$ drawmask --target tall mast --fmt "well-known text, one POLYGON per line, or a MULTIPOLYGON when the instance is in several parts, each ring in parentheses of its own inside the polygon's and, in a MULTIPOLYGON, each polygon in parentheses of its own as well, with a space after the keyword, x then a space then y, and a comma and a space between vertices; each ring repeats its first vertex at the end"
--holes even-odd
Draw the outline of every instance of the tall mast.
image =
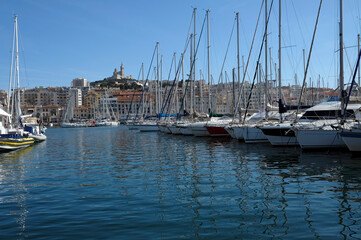
POLYGON ((207 17, 207 54, 208 70, 208 74, 207 72, 208 78, 208 109, 209 115, 211 112, 211 94, 210 96, 211 87, 210 80, 211 82, 210 71, 210 49, 209 32, 209 10, 206 11, 207 17))
MULTIPOLYGON (((279 69, 278 73, 279 83, 279 105, 281 105, 282 98, 281 85, 281 65, 281 46, 281 1, 283 0, 279 0, 279 69)), ((280 123, 284 122, 283 121, 282 117, 282 113, 280 113, 280 123)))
POLYGON ((267 79, 268 69, 267 60, 268 60, 267 56, 268 48, 267 42, 268 28, 268 16, 267 11, 268 13, 267 4, 267 0, 265 0, 265 102, 266 122, 268 119, 268 77, 267 79))
MULTIPOLYGON (((190 89, 191 87, 190 96, 190 113, 193 114, 193 72, 194 71, 190 72, 190 89)), ((192 70, 193 54, 193 39, 194 35, 192 33, 190 36, 191 40, 190 43, 191 41, 190 52, 190 67, 192 70)))
POLYGON ((193 47, 193 62, 194 60, 193 67, 193 108, 196 109, 196 100, 195 95, 196 77, 196 67, 195 63, 196 53, 196 10, 198 9, 194 8, 194 24, 193 47))
MULTIPOLYGON (((239 91, 241 91, 240 86, 240 56, 239 39, 239 12, 236 13, 237 23, 237 70, 238 86, 238 99, 240 99, 241 92, 239 91)), ((233 109, 233 111, 236 111, 236 109, 233 109)), ((234 104, 236 104, 235 102, 234 104)))
MULTIPOLYGON (((10 113, 10 100, 12 88, 12 82, 13 72, 13 68, 14 58, 13 60, 14 55, 15 41, 17 20, 17 16, 15 14, 14 20, 14 24, 13 41, 12 49, 11 64, 10 70, 9 83, 9 88, 7 102, 7 112, 10 113)), ((11 122, 11 119, 10 120, 11 122)))
MULTIPOLYGON (((142 75, 143 89, 143 95, 144 93, 145 89, 146 85, 145 87, 144 70, 144 63, 142 63, 142 75)), ((142 100, 142 104, 141 102, 142 106, 142 116, 144 113, 144 107, 145 101, 143 96, 142 100)))
POLYGON ((159 112, 159 42, 156 43, 157 53, 157 62, 156 73, 155 71, 156 75, 156 86, 155 90, 156 92, 155 96, 156 95, 155 99, 156 103, 155 105, 156 109, 154 110, 156 110, 156 114, 160 113, 159 112))
POLYGON ((339 35, 340 39, 340 81, 339 79, 340 85, 340 90, 341 108, 341 114, 343 117, 344 113, 344 107, 345 103, 343 94, 344 86, 344 81, 343 70, 344 72, 343 65, 343 0, 340 0, 340 31, 339 35))
MULTIPOLYGON (((357 52, 360 52, 360 34, 357 34, 357 52)), ((358 66, 358 85, 360 88, 360 77, 361 79, 360 72, 360 63, 358 66)))

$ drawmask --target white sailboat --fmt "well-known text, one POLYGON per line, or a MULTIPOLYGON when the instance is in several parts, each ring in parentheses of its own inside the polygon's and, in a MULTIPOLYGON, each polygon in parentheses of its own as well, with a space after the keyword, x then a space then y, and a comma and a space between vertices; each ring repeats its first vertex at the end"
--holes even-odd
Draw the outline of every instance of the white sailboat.
MULTIPOLYGON (((329 119, 321 120, 316 121, 311 124, 298 124, 295 128, 295 133, 298 141, 302 149, 317 149, 346 148, 346 146, 342 139, 341 134, 341 126, 340 122, 345 114, 348 114, 348 111, 350 111, 350 117, 355 116, 355 107, 358 109, 361 105, 357 104, 356 105, 350 104, 346 110, 345 107, 344 81, 343 60, 343 47, 344 49, 343 40, 343 0, 340 0, 340 32, 339 36, 340 36, 339 42, 340 46, 339 53, 340 51, 340 68, 339 91, 340 102, 336 102, 334 106, 335 108, 331 110, 335 112, 333 119, 327 118, 329 119)), ((342 125, 347 126, 347 121, 342 125)))
POLYGON ((17 16, 15 16, 14 23, 14 33, 12 54, 10 76, 9 81, 8 104, 7 112, 1 109, 0 114, 1 119, 0 130, 0 151, 10 151, 19 149, 27 147, 31 145, 35 142, 34 138, 28 137, 24 132, 23 126, 21 120, 22 113, 20 103, 20 84, 19 63, 18 40, 18 31, 17 16), (15 71, 13 76, 13 66, 15 71), (14 53, 15 55, 15 62, 14 59, 14 53), (10 106, 10 101, 11 103, 11 109, 10 106))

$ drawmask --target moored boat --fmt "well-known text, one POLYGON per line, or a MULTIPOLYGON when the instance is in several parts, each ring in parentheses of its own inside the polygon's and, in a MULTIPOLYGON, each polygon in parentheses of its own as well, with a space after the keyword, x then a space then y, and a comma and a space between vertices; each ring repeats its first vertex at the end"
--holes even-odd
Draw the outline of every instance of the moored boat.
POLYGON ((21 134, 2 134, 0 137, 0 151, 11 151, 16 150, 27 147, 34 143, 36 141, 32 138, 28 137, 22 137, 21 134))

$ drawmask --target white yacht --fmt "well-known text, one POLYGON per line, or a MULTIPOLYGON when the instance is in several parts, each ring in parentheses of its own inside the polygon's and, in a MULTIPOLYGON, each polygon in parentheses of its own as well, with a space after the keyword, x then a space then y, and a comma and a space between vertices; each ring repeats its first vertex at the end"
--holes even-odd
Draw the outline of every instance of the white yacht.
MULTIPOLYGON (((341 131, 340 119, 341 113, 341 101, 332 101, 330 102, 323 102, 307 110, 303 115, 297 124, 295 124, 294 129, 297 140, 302 149, 338 148, 345 148, 346 146, 340 135, 341 131)), ((360 113, 359 111, 361 104, 353 103, 348 105, 345 113, 347 121, 343 124, 343 128, 349 128, 354 121, 360 118, 360 113)))

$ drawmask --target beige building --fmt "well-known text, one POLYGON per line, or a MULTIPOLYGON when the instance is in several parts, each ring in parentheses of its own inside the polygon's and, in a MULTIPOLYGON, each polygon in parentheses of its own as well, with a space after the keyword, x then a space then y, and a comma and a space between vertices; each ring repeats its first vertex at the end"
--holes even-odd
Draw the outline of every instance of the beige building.
POLYGON ((89 115, 88 108, 83 106, 81 107, 75 107, 73 111, 73 118, 76 119, 89 119, 89 115))

